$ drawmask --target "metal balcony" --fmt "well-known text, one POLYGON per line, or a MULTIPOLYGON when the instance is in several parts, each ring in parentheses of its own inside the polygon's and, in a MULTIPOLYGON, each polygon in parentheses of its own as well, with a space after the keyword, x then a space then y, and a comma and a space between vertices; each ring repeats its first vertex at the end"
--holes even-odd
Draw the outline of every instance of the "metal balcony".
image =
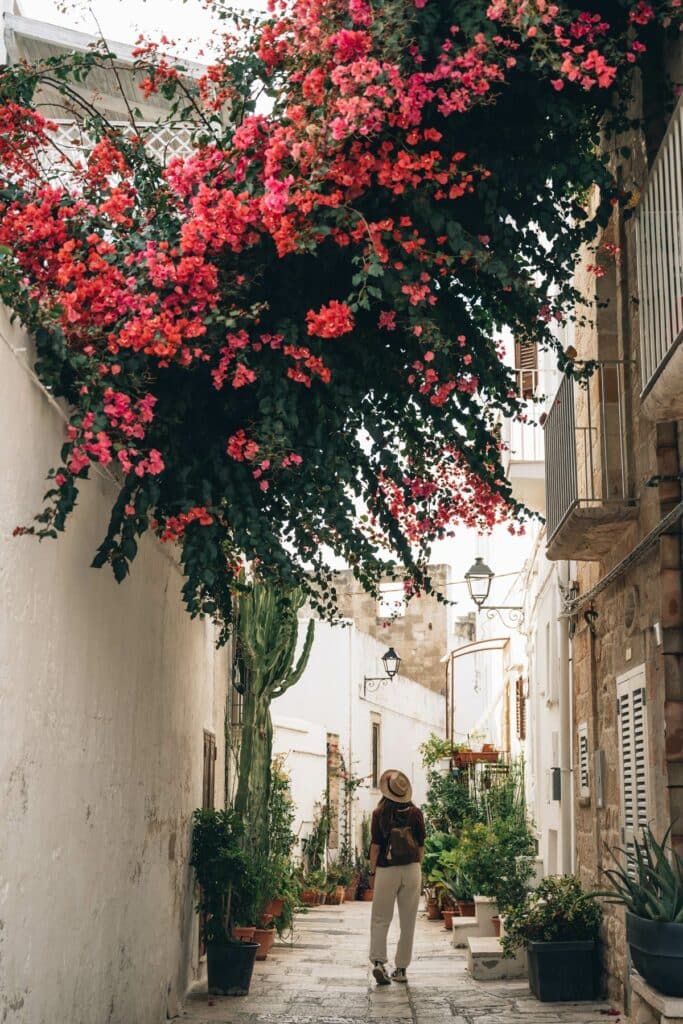
POLYGON ((640 325, 642 409, 647 418, 658 421, 683 418, 683 99, 675 110, 643 191, 638 209, 636 239, 640 325))
POLYGON ((547 545, 547 558, 599 561, 612 549, 626 522, 635 518, 636 509, 630 493, 625 442, 624 379, 622 362, 600 362, 588 381, 578 382, 568 376, 563 379, 544 423, 547 545))

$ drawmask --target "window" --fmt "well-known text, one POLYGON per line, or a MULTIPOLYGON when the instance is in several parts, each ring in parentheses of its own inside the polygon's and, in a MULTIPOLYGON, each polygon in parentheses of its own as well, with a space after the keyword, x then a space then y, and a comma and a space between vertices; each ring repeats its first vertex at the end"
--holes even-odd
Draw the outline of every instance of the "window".
POLYGON ((523 677, 519 677, 516 681, 515 686, 516 727, 517 738, 521 741, 525 741, 527 733, 527 724, 525 686, 525 681, 523 677))
POLYGON ((533 399, 536 391, 538 364, 538 351, 537 346, 534 342, 515 341, 515 367, 517 371, 518 385, 518 392, 520 397, 528 400, 533 399))
POLYGON ((377 607, 377 618, 387 619, 406 616, 406 601, 405 592, 401 583, 393 581, 380 584, 379 591, 379 597, 377 607))
POLYGON ((632 850, 634 837, 648 824, 648 770, 645 668, 641 666, 617 679, 617 726, 619 742, 619 766, 621 779, 622 809, 622 842, 627 851, 632 850))
POLYGON ((381 773, 380 769, 381 749, 381 721, 376 718, 371 721, 371 762, 372 788, 377 789, 379 785, 379 780, 381 773))
POLYGON ((214 808, 215 802, 215 763, 217 754, 216 751, 216 739, 214 734, 204 730, 203 782, 202 801, 202 807, 206 809, 210 809, 214 808))
POLYGON ((578 726, 578 757, 580 798, 590 798, 589 748, 588 739, 588 726, 585 721, 578 726))

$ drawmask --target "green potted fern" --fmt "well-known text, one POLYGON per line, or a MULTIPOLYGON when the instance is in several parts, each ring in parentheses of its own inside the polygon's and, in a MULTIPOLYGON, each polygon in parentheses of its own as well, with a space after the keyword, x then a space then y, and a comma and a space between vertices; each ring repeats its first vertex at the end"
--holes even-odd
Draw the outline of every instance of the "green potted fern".
POLYGON ((668 829, 661 843, 657 842, 650 828, 645 828, 640 839, 634 839, 632 850, 609 851, 615 866, 604 870, 612 888, 601 894, 610 902, 624 905, 626 910, 626 927, 632 962, 646 982, 667 996, 683 997, 683 859, 669 844, 671 828, 668 829), (619 861, 618 854, 623 854, 623 859, 619 861))

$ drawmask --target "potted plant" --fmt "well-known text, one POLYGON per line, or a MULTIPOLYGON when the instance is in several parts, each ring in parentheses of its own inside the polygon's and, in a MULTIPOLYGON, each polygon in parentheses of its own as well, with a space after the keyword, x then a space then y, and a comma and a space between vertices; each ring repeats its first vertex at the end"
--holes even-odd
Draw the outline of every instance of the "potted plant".
POLYGON ((657 842, 651 830, 646 827, 640 840, 635 837, 632 850, 618 852, 624 854, 625 863, 620 864, 614 852, 610 851, 615 866, 604 871, 612 886, 605 894, 609 902, 623 904, 626 909, 626 927, 632 962, 645 981, 665 995, 683 998, 683 860, 669 843, 671 828, 668 829, 661 843, 657 842))
POLYGON ((504 954, 510 957, 518 947, 527 949, 529 981, 531 990, 540 1001, 574 1001, 595 999, 598 992, 599 973, 598 941, 602 912, 595 894, 585 892, 576 876, 549 876, 516 907, 508 907, 505 918, 505 935, 501 941, 504 954))
POLYGON ((228 995, 246 995, 249 990, 258 945, 252 942, 232 938, 234 898, 242 888, 246 893, 251 887, 250 871, 242 848, 244 830, 241 822, 232 810, 212 810, 198 809, 194 813, 190 864, 194 867, 199 888, 199 896, 196 909, 201 915, 203 936, 207 951, 208 986, 210 993, 228 995))

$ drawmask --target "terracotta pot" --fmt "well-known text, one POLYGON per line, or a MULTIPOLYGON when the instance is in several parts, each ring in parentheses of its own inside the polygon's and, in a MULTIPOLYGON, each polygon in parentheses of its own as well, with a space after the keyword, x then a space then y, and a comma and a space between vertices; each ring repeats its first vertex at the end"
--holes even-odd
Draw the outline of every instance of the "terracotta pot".
POLYGON ((358 885, 357 881, 349 884, 345 889, 345 901, 354 901, 357 895, 358 885))
POLYGON ((368 888, 363 891, 362 896, 362 901, 371 902, 374 896, 374 889, 368 888))
POLYGON ((435 900, 428 900, 426 906, 426 911, 428 920, 440 920, 442 916, 442 912, 437 901, 435 900))
POLYGON ((257 928, 254 932, 254 940, 259 946, 256 956, 256 960, 261 961, 265 960, 275 940, 276 932, 274 928, 262 929, 257 928))
POLYGON ((255 927, 251 926, 252 927, 233 927, 232 934, 233 938, 238 939, 244 942, 252 942, 254 937, 255 927))
POLYGON ((443 910, 444 929, 448 930, 452 930, 453 924, 453 918, 456 912, 452 910, 443 910))
POLYGON ((339 884, 336 888, 336 896, 337 894, 339 904, 343 904, 345 897, 345 886, 339 884))
POLYGON ((501 921, 500 916, 496 915, 491 919, 494 930, 495 937, 500 937, 501 933, 501 921))
POLYGON ((314 907, 319 905, 319 894, 312 890, 304 890, 301 894, 300 899, 302 904, 309 907, 314 907))
POLYGON ((265 911, 271 915, 271 920, 280 916, 283 912, 285 904, 285 899, 280 897, 271 899, 265 911))
POLYGON ((341 901, 338 894, 336 890, 331 893, 327 893, 325 897, 325 903, 328 905, 339 905, 341 901))
POLYGON ((456 900, 457 916, 466 917, 471 917, 475 916, 475 905, 474 900, 470 901, 456 900))

